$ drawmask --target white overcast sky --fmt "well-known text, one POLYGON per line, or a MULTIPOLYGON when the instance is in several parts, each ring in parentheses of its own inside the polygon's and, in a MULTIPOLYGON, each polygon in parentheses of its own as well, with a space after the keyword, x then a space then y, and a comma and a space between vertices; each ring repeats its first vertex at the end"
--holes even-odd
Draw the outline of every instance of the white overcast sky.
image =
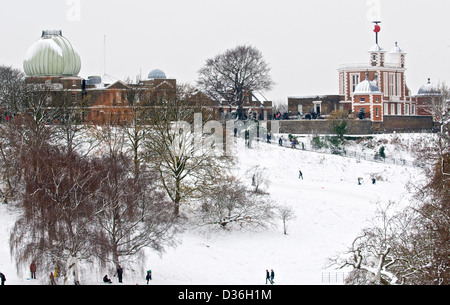
POLYGON ((263 92, 267 99, 276 102, 287 102, 287 97, 322 94, 338 94, 338 68, 341 63, 367 63, 369 59, 368 49, 375 44, 372 19, 381 19, 380 46, 389 51, 396 43, 406 52, 407 84, 414 95, 429 76, 434 83, 443 82, 450 83, 450 0, 444 0, 215 0, 13 0, 0 0, 0 64, 22 69, 23 59, 29 47, 38 39, 43 29, 61 29, 80 54, 82 61, 81 77, 108 74, 119 79, 134 78, 141 73, 145 78, 152 69, 159 68, 166 72, 168 78, 176 78, 179 83, 195 83, 198 77, 197 71, 204 65, 206 59, 240 44, 250 44, 260 50, 271 67, 271 75, 277 85, 271 92, 263 92), (106 38, 106 58, 103 52, 106 38), (106 69, 103 64, 105 57, 106 69))

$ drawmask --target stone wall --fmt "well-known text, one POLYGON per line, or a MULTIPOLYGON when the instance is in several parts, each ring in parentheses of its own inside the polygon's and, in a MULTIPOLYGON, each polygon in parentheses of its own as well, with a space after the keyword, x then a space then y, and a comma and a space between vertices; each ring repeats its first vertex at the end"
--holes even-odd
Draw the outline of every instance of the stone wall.
MULTIPOLYGON (((349 130, 346 134, 353 135, 361 135, 378 133, 383 132, 389 133, 396 132, 433 132, 433 121, 431 116, 384 116, 384 122, 373 122, 369 120, 349 120, 349 130)), ((334 134, 332 127, 331 122, 327 120, 283 120, 275 122, 279 123, 279 133, 304 134, 334 134)), ((273 128, 271 128, 273 121, 269 121, 268 128, 275 132, 273 128)))
POLYGON ((385 132, 389 133, 394 132, 414 132, 433 131, 433 121, 432 116, 384 116, 384 128, 385 132))

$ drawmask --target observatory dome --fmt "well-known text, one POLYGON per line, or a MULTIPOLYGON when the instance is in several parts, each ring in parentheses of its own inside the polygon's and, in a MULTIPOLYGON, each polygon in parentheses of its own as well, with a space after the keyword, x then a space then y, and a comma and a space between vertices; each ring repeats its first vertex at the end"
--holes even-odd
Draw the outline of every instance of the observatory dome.
POLYGON ((158 69, 155 69, 151 71, 148 76, 148 79, 166 79, 166 75, 162 70, 158 69))
POLYGON ((369 81, 368 76, 366 76, 366 79, 358 84, 355 88, 355 92, 354 90, 353 94, 362 94, 364 95, 367 94, 379 94, 381 93, 375 82, 376 81, 369 81))
POLYGON ((430 79, 429 78, 427 84, 423 85, 419 90, 417 95, 441 95, 441 93, 439 89, 431 83, 430 79))
POLYGON ((81 62, 79 54, 75 50, 67 38, 62 36, 62 31, 43 31, 40 39, 30 47, 26 55, 23 65, 25 74, 28 76, 77 76, 81 68, 81 62))

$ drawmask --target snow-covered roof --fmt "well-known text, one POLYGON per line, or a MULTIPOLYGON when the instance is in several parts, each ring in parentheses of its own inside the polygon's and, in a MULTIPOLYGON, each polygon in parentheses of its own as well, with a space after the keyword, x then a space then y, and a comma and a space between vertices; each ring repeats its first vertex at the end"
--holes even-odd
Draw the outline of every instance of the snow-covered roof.
POLYGON ((26 54, 23 65, 26 75, 31 76, 77 76, 81 68, 81 60, 79 55, 69 41, 63 36, 61 31, 44 31, 41 37, 37 42, 32 45, 26 54))
POLYGON ((378 45, 380 44, 376 44, 370 48, 369 51, 370 52, 387 52, 378 45))
POLYGON ((417 95, 421 96, 422 95, 441 95, 441 93, 438 87, 432 84, 430 78, 428 78, 428 82, 420 88, 417 95))
POLYGON ((391 54, 407 54, 399 47, 397 42, 395 42, 395 46, 388 52, 391 54))

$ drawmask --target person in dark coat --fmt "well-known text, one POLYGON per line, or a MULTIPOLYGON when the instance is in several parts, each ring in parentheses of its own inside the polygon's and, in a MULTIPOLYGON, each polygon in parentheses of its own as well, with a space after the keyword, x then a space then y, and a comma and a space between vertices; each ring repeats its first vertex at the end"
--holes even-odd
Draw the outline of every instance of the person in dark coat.
POLYGON ((112 282, 108 277, 106 274, 103 278, 103 282, 106 283, 112 283, 112 282))
POLYGON ((303 179, 302 171, 300 169, 299 172, 299 180, 300 178, 303 179))
POLYGON ((33 261, 30 266, 31 277, 32 279, 36 279, 36 270, 37 268, 35 262, 33 261))
POLYGON ((270 283, 270 274, 268 270, 266 268, 266 285, 269 280, 270 283))
POLYGON ((1 285, 5 285, 4 284, 6 280, 6 278, 4 274, 0 272, 0 275, 1 285))
POLYGON ((270 279, 272 285, 274 282, 274 272, 272 268, 271 270, 270 279))
POLYGON ((118 264, 117 270, 117 274, 119 282, 120 283, 122 283, 122 278, 123 270, 121 266, 119 265, 118 264))
POLYGON ((149 280, 151 280, 152 279, 151 270, 148 270, 147 273, 146 277, 147 283, 148 284, 149 284, 149 280))

